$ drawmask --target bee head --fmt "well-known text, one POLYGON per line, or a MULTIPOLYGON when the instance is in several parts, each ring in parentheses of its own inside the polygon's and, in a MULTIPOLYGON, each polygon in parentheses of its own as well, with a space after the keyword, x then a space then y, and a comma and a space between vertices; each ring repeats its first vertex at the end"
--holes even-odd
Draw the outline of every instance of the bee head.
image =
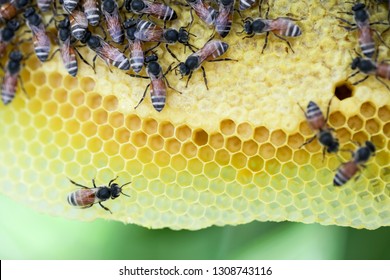
POLYGON ((176 30, 172 28, 168 29, 165 33, 164 36, 168 43, 174 43, 178 41, 179 37, 179 32, 176 30))
POLYGON ((189 40, 189 35, 188 31, 186 31, 182 26, 179 30, 178 35, 178 41, 183 44, 187 44, 189 40))
POLYGON ((20 26, 20 22, 18 20, 14 18, 14 19, 11 20, 6 23, 6 29, 9 29, 14 31, 18 30, 20 26))
POLYGON ((338 151, 339 149, 339 144, 337 140, 335 140, 330 131, 326 130, 324 130, 320 132, 319 138, 319 142, 326 147, 327 147, 327 152, 330 153, 334 153, 338 151))
POLYGON ((366 141, 365 143, 368 149, 373 153, 375 153, 376 149, 376 148, 372 142, 370 141, 366 141))
POLYGON ((364 10, 366 6, 364 6, 366 5, 362 3, 358 3, 356 4, 352 7, 352 11, 357 12, 355 11, 364 10))
POLYGON ((88 30, 87 30, 84 35, 84 36, 81 40, 80 39, 81 43, 86 44, 88 42, 89 42, 90 39, 92 35, 90 31, 88 30))
POLYGON ((130 4, 129 3, 130 9, 131 10, 138 12, 142 11, 145 7, 145 3, 141 0, 132 0, 130 4))
POLYGON ((109 13, 111 14, 114 10, 116 6, 114 1, 110 0, 103 0, 103 9, 109 13))
POLYGON ((59 21, 58 28, 61 29, 65 29, 70 27, 70 24, 69 17, 66 16, 63 20, 59 21))
POLYGON ((253 21, 250 19, 246 19, 244 22, 244 32, 249 35, 253 34, 253 30, 252 23, 253 21))
POLYGON ((114 199, 120 196, 120 194, 122 194, 129 197, 130 196, 122 192, 122 188, 127 185, 131 183, 132 182, 128 182, 121 186, 120 187, 117 183, 113 183, 108 187, 110 191, 111 198, 114 199))
POLYGON ((23 58, 23 56, 21 52, 19 51, 12 51, 9 56, 9 58, 11 61, 20 62, 23 58))
POLYGON ((185 63, 181 62, 181 64, 180 62, 178 66, 177 66, 181 75, 184 76, 189 75, 190 71, 190 70, 186 65, 185 63))
POLYGON ((29 18, 33 15, 36 14, 35 9, 32 7, 28 7, 24 12, 24 14, 23 14, 25 18, 29 18))
POLYGON ((14 30, 8 28, 5 28, 1 31, 1 35, 2 41, 8 42, 13 38, 15 34, 14 30))
POLYGON ((133 19, 126 19, 123 23, 123 27, 126 29, 130 28, 134 26, 136 26, 136 25, 138 21, 133 19))
POLYGON ((152 75, 156 76, 160 74, 162 70, 161 67, 157 61, 151 61, 150 63, 149 61, 147 68, 147 72, 152 74, 152 75))
POLYGON ((361 58, 359 57, 355 57, 357 58, 354 58, 351 64, 351 69, 354 70, 361 67, 359 67, 359 66, 361 62, 361 58))

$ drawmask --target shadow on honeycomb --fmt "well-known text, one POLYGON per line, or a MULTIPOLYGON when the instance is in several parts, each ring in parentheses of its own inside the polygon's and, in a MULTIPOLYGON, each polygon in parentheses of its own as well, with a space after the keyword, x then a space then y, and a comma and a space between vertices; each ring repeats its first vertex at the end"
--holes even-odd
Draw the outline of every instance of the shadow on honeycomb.
MULTIPOLYGON (((2 158, 0 172, 1 192, 42 212, 83 220, 101 218, 118 220, 151 228, 198 229, 213 225, 241 224, 253 221, 292 221, 373 229, 390 225, 390 95, 382 84, 372 77, 355 88, 344 81, 351 72, 349 51, 355 48, 356 34, 340 28, 333 15, 341 8, 333 3, 315 3, 311 1, 278 1, 276 8, 271 10, 269 17, 310 10, 301 23, 304 35, 290 41, 296 53, 287 52, 285 43, 271 36, 265 54, 259 55, 265 40, 260 36, 244 40, 234 33, 243 28, 238 24, 233 26, 234 32, 227 40, 231 47, 226 55, 239 61, 205 64, 210 90, 206 91, 201 72, 195 72, 188 86, 171 72, 168 76, 170 84, 184 93, 168 92, 167 106, 160 114, 153 110, 148 94, 143 103, 134 110, 147 84, 144 80, 133 78, 115 69, 110 72, 102 61, 97 63, 96 75, 84 64, 77 79, 67 75, 58 57, 42 65, 35 57, 29 58, 22 74, 28 98, 19 90, 13 103, 7 107, 1 105, 0 145, 2 158), (363 143, 370 139, 378 149, 357 180, 353 179, 341 188, 333 188, 333 177, 341 161, 349 161, 350 153, 322 156, 322 148, 316 140, 302 148, 301 144, 313 135, 297 103, 305 106, 312 99, 325 111, 329 100, 334 93, 337 97, 331 105, 329 123, 335 130, 343 149, 355 149, 354 141, 363 143), (133 182, 123 190, 132 197, 123 196, 105 203, 112 211, 112 215, 98 206, 80 210, 67 205, 66 195, 75 189, 66 177, 89 186, 93 177, 100 186, 118 175, 118 183, 133 182)), ((206 42, 211 32, 199 23, 190 31, 206 42)), ((173 45, 172 49, 182 61, 187 56, 180 47, 173 45)), ((381 7, 373 18, 382 18, 388 14, 381 7)), ((90 62, 94 55, 83 48, 82 55, 90 62)), ((171 63, 168 54, 162 61, 165 68, 171 63)), ((181 18, 175 25, 184 25, 185 19, 181 18)))

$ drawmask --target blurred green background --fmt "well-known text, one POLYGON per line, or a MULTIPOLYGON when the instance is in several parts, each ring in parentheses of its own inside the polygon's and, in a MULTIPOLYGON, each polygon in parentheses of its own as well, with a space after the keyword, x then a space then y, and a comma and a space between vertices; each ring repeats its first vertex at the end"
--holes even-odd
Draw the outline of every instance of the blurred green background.
POLYGON ((258 222, 237 226, 212 227, 197 231, 151 230, 133 225, 127 225, 117 222, 98 220, 91 222, 83 222, 45 215, 36 212, 23 205, 19 204, 0 194, 0 221, 1 225, 0 238, 0 259, 390 259, 390 227, 382 228, 372 231, 314 224, 309 225, 287 222, 279 223, 267 222, 263 223, 258 222))

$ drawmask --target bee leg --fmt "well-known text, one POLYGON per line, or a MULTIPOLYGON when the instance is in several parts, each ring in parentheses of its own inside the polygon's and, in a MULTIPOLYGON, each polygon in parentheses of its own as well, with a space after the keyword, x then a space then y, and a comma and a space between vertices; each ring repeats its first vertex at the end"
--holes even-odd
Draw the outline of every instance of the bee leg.
POLYGON ((192 76, 193 72, 191 71, 187 80, 186 85, 186 89, 188 86, 188 84, 192 76))
POLYGON ((145 79, 149 79, 150 78, 146 76, 142 76, 137 74, 127 74, 132 77, 145 79))
POLYGON ((329 115, 331 103, 333 99, 334 95, 332 95, 332 96, 328 103, 327 111, 325 121, 326 124, 329 116, 329 115))
POLYGON ((368 74, 367 76, 366 76, 362 79, 356 82, 352 83, 353 86, 354 84, 354 86, 363 82, 370 77, 369 76, 368 74))
POLYGON ((171 56, 179 62, 180 62, 180 61, 172 51, 172 49, 171 51, 168 44, 166 44, 166 48, 168 52, 169 52, 171 56))
POLYGON ((95 75, 96 73, 96 63, 97 55, 95 55, 93 59, 93 64, 92 68, 93 68, 95 75))
POLYGON ((261 54, 262 53, 263 54, 265 49, 266 49, 268 42, 268 40, 269 32, 266 33, 265 42, 263 46, 261 54))
POLYGON ((93 177, 92 181, 94 188, 98 188, 97 187, 95 183, 95 179, 93 177))
POLYGON ((168 80, 169 79, 165 78, 165 74, 164 73, 164 78, 166 83, 169 88, 180 94, 181 94, 183 93, 174 88, 170 85, 168 80))
POLYGON ((209 90, 207 81, 206 72, 203 66, 201 66, 201 69, 203 73, 203 76, 204 80, 207 90, 209 90))
POLYGON ((382 44, 388 48, 390 48, 384 41, 381 35, 377 30, 373 29, 370 29, 374 31, 378 38, 381 42, 382 44))
POLYGON ((214 62, 229 61, 233 61, 238 62, 238 60, 229 58, 223 58, 219 59, 210 60, 207 62, 214 62))
POLYGON ((299 149, 308 144, 312 142, 317 136, 316 135, 306 141, 302 144, 301 145, 300 147, 299 145, 299 149))
POLYGON ((377 80, 381 83, 390 91, 390 87, 383 81, 381 79, 380 80, 378 76, 375 76, 377 80))
POLYGON ((117 177, 109 181, 109 186, 108 184, 109 188, 113 182, 119 177, 117 175, 117 177))
POLYGON ((282 40, 286 42, 289 47, 292 51, 294 53, 295 53, 289 41, 286 39, 282 37, 281 36, 274 33, 273 33, 275 36, 282 40))
POLYGON ((297 102, 297 104, 303 112, 306 118, 308 118, 305 110, 304 109, 300 104, 300 103, 297 102))
POLYGON ((30 98, 25 89, 23 81, 19 75, 18 78, 18 79, 21 84, 21 88, 24 93, 27 97, 29 99, 30 98))
POLYGON ((91 189, 90 188, 75 182, 69 178, 68 178, 71 183, 79 187, 87 189, 91 189))
POLYGON ((58 49, 54 51, 50 57, 46 60, 46 62, 51 60, 52 58, 53 60, 53 56, 54 57, 56 53, 59 53, 57 52, 61 49, 58 48, 58 49))
POLYGON ((99 204, 104 210, 108 211, 112 214, 111 210, 103 205, 100 201, 99 204))
POLYGON ((161 43, 160 42, 156 44, 156 45, 149 49, 144 51, 144 55, 146 56, 148 52, 153 50, 158 47, 161 43))
MULTIPOLYGON (((248 35, 242 38, 243 39, 250 38, 254 37, 255 34, 254 33, 250 35, 248 35)), ((242 33, 245 31, 241 32, 242 33)))
POLYGON ((88 65, 94 70, 94 71, 96 75, 96 72, 92 65, 87 61, 85 60, 79 51, 75 48, 74 48, 76 52, 80 58, 84 63, 88 65))
POLYGON ((150 83, 149 83, 146 88, 144 92, 142 97, 138 103, 134 108, 134 109, 138 109, 136 108, 141 104, 145 97, 148 89, 150 85, 150 83))

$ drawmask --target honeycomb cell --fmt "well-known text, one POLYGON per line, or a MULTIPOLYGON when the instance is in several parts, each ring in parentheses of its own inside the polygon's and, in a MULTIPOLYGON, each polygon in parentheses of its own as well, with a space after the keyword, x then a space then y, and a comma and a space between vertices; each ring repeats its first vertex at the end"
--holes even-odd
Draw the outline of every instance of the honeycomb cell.
POLYGON ((199 159, 203 161, 204 162, 208 162, 213 160, 214 158, 214 150, 207 146, 200 148, 198 153, 199 159))
POLYGON ((247 156, 251 156, 257 154, 258 152, 258 145, 255 141, 251 140, 250 140, 243 142, 242 152, 243 151, 247 156))
POLYGON ((196 156, 198 152, 198 148, 191 142, 188 142, 183 144, 181 150, 184 156, 188 158, 191 158, 196 156))
POLYGON ((96 85, 96 83, 94 79, 89 77, 83 77, 79 79, 80 88, 86 93, 93 91, 96 85))
POLYGON ((193 139, 194 143, 199 146, 202 146, 206 144, 208 140, 208 134, 203 130, 195 130, 194 132, 193 139))
POLYGON ((210 136, 209 143, 211 147, 215 149, 219 149, 223 147, 224 143, 224 139, 222 135, 218 133, 214 134, 211 134, 210 136))
POLYGON ((63 83, 64 87, 66 90, 70 90, 77 89, 79 86, 78 79, 73 77, 69 75, 66 75, 63 79, 63 83))
POLYGON ((48 81, 51 88, 54 89, 58 88, 62 85, 63 81, 63 76, 61 74, 53 72, 54 73, 50 73, 48 77, 48 81))
POLYGON ((286 162, 290 160, 291 160, 292 156, 292 151, 289 147, 285 146, 277 149, 276 154, 276 158, 281 162, 286 162))
POLYGON ((103 108, 107 110, 108 111, 112 111, 110 112, 117 110, 118 106, 118 98, 113 95, 109 95, 111 96, 105 96, 103 100, 103 108))
POLYGON ((97 131, 97 125, 93 122, 87 121, 83 123, 80 130, 85 136, 90 137, 94 135, 96 135, 97 131))
POLYGON ((139 117, 135 115, 128 115, 125 120, 125 124, 127 128, 131 131, 135 131, 140 129, 141 125, 141 121, 139 117))
POLYGON ((147 179, 151 180, 155 179, 159 177, 159 167, 152 163, 149 163, 145 165, 145 170, 144 175, 147 179))
POLYGON ((238 171, 236 177, 238 182, 242 185, 246 185, 252 182, 253 178, 253 174, 250 170, 244 169, 242 169, 238 171))
POLYGON ((92 93, 87 95, 86 96, 86 103, 89 108, 92 109, 92 110, 100 107, 102 103, 102 96, 98 94, 94 93, 92 93))
POLYGON ((51 96, 53 91, 50 87, 46 86, 43 86, 40 90, 38 94, 37 93, 37 98, 38 98, 44 101, 49 100, 49 99, 51 96))
POLYGON ((293 158, 294 162, 300 165, 302 165, 308 162, 310 158, 310 157, 309 153, 302 149, 294 152, 293 158))
POLYGON ((241 148, 241 141, 238 137, 235 136, 227 138, 226 144, 226 148, 231 152, 233 153, 239 151, 241 148))
POLYGON ((187 126, 185 125, 181 125, 183 126, 180 126, 176 129, 175 134, 178 140, 182 142, 183 142, 190 138, 192 134, 192 130, 187 126))
POLYGON ((234 121, 229 119, 224 119, 226 120, 222 120, 220 124, 220 130, 222 134, 226 135, 230 135, 234 134, 236 129, 236 125, 234 121))
POLYGON ((84 122, 90 119, 91 115, 91 111, 85 106, 80 106, 80 107, 76 109, 75 116, 80 122, 84 122))
POLYGON ((267 141, 269 137, 269 131, 266 127, 260 126, 262 127, 256 127, 256 129, 254 131, 254 138, 257 142, 262 143, 267 141))
POLYGON ((218 177, 220 173, 220 168, 217 164, 213 162, 209 162, 204 165, 204 171, 205 175, 211 179, 214 178, 218 177))
POLYGON ((286 141, 286 135, 283 131, 279 130, 275 131, 274 130, 271 134, 270 140, 273 145, 277 147, 280 146, 284 145, 286 141))
POLYGON ((370 118, 374 116, 376 112, 376 109, 374 105, 370 102, 364 102, 360 107, 360 113, 366 118, 370 118))
MULTIPOLYGON (((70 144, 73 148, 77 150, 82 149, 85 147, 86 140, 84 136, 80 134, 73 136, 70 140, 70 144)), ((49 138, 45 138, 47 139, 49 138)), ((47 141, 49 140, 45 140, 47 141)), ((43 140, 42 142, 44 142, 43 140)))
POLYGON ((275 149, 273 145, 271 144, 265 143, 267 144, 262 144, 260 147, 259 153, 262 158, 267 159, 273 158, 275 154, 275 149))
POLYGON ((52 99, 52 100, 58 103, 63 103, 67 102, 68 98, 68 95, 66 90, 62 88, 60 88, 53 90, 52 99))
POLYGON ((152 150, 156 151, 161 150, 164 146, 164 141, 162 137, 158 135, 153 135, 148 138, 148 146, 150 146, 152 150))
POLYGON ((379 123, 374 119, 370 119, 366 121, 365 127, 368 133, 371 134, 375 134, 379 132, 380 128, 381 128, 379 123))
POLYGON ((369 140, 369 138, 367 134, 365 132, 361 131, 356 133, 351 137, 349 138, 358 143, 362 143, 361 144, 365 143, 365 141, 369 140))
POLYGON ((358 116, 352 116, 354 117, 349 118, 347 122, 349 128, 354 131, 359 131, 363 126, 363 120, 358 116))
POLYGON ((383 129, 384 135, 388 138, 390 138, 390 123, 388 123, 384 125, 383 129))
POLYGON ((32 81, 35 85, 40 87, 46 84, 46 76, 44 72, 39 71, 35 71, 32 75, 32 81))
POLYGON ((101 140, 98 138, 92 138, 87 141, 87 148, 93 153, 99 152, 102 148, 103 144, 101 140))
POLYGON ((155 119, 145 119, 142 124, 142 129, 145 133, 149 135, 153 134, 157 132, 158 125, 155 119))
POLYGON ((203 163, 198 159, 192 159, 188 161, 188 167, 187 167, 190 173, 196 175, 201 174, 203 170, 203 163))
POLYGON ((247 158, 244 154, 240 153, 236 153, 235 155, 234 153, 231 159, 231 163, 236 169, 240 169, 245 167, 247 163, 247 158))
POLYGON ((230 153, 228 151, 221 149, 223 150, 218 150, 215 154, 215 161, 219 164, 223 166, 228 164, 230 161, 230 153))
POLYGON ((103 150, 108 156, 112 156, 118 154, 120 148, 117 142, 110 140, 112 141, 105 141, 105 143, 103 145, 103 150))
POLYGON ((64 127, 67 133, 71 134, 75 134, 79 132, 80 128, 80 123, 78 121, 74 120, 69 120, 65 123, 64 127))
POLYGON ((152 161, 153 157, 153 151, 152 151, 147 147, 141 147, 137 152, 138 158, 139 158, 141 162, 146 163, 150 163, 152 161))
POLYGON ((108 116, 108 112, 103 109, 98 109, 94 111, 93 110, 92 117, 93 121, 97 124, 100 125, 105 124, 107 122, 108 116))
POLYGON ((171 165, 175 170, 180 171, 185 169, 187 164, 187 162, 184 157, 183 157, 180 155, 174 155, 171 159, 171 165))
POLYGON ((389 121, 390 121, 390 108, 387 106, 382 106, 384 107, 380 107, 378 111, 378 116, 381 121, 385 123, 389 121))
POLYGON ((164 121, 159 124, 159 128, 158 131, 161 136, 165 138, 169 138, 173 136, 174 135, 175 127, 169 122, 164 121))
POLYGON ((181 147, 181 143, 177 140, 172 138, 173 139, 170 139, 166 140, 165 145, 165 149, 171 154, 175 154, 179 152, 181 147))
POLYGON ((146 144, 147 140, 147 136, 144 132, 138 131, 140 132, 136 132, 131 135, 131 141, 135 146, 140 147, 144 146, 146 144))
POLYGON ((342 112, 331 112, 329 116, 329 120, 328 120, 331 127, 336 128, 341 127, 345 124, 346 120, 344 116, 340 113, 342 112))
POLYGON ((51 117, 57 114, 58 108, 57 103, 53 102, 49 102, 44 105, 43 110, 45 114, 51 117))
POLYGON ((168 166, 170 162, 170 156, 167 152, 163 151, 157 151, 159 152, 155 153, 154 158, 155 163, 159 166, 162 167, 168 166))
POLYGON ((252 126, 250 124, 246 123, 240 123, 237 127, 237 133, 241 139, 250 139, 250 138, 253 134, 252 126))
POLYGON ((182 187, 186 187, 191 186, 192 182, 192 176, 186 171, 182 171, 177 174, 177 181, 178 185, 182 187))
POLYGON ((263 169, 264 163, 263 159, 259 156, 254 156, 250 158, 249 157, 248 164, 248 168, 254 172, 257 172, 263 169))

